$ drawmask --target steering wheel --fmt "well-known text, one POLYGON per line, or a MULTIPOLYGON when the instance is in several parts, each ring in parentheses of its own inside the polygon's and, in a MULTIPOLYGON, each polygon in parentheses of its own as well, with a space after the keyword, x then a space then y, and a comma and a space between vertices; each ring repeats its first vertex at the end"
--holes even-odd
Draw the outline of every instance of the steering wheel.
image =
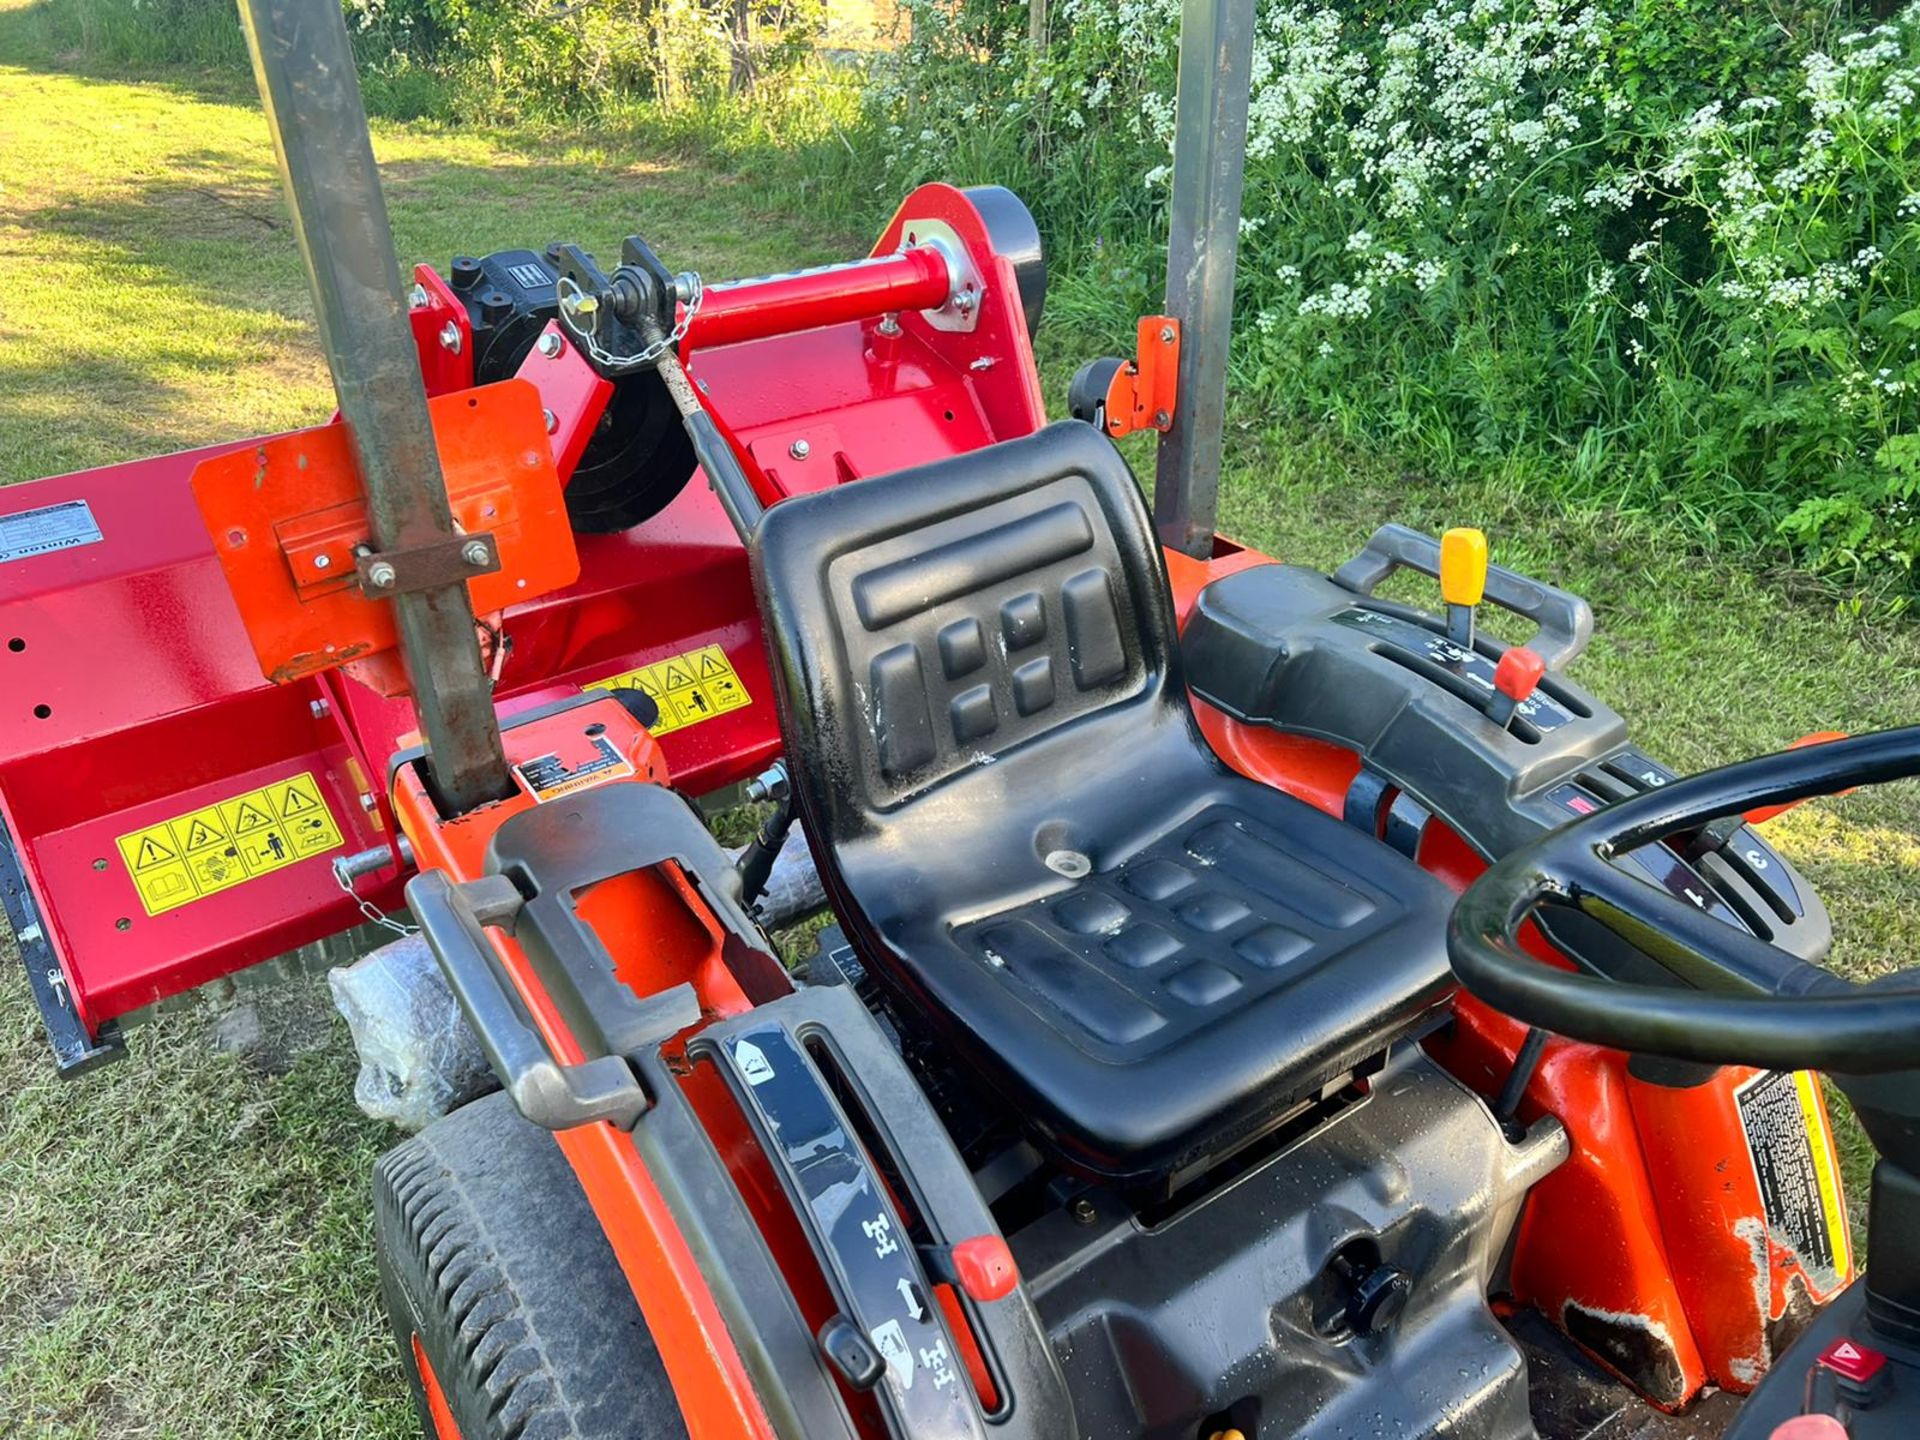
POLYGON ((1611 863, 1619 855, 1751 810, 1920 774, 1920 725, 1773 754, 1693 776, 1601 809, 1518 848, 1491 867, 1462 896, 1451 916, 1448 939, 1453 970, 1464 987, 1489 1005, 1539 1029, 1622 1050, 1703 1062, 1862 1074, 1920 1068, 1920 969, 1857 985, 1787 953, 1611 863), (1568 906, 1589 916, 1668 973, 1675 985, 1627 983, 1546 965, 1524 951, 1518 939, 1523 920, 1541 906, 1568 906))

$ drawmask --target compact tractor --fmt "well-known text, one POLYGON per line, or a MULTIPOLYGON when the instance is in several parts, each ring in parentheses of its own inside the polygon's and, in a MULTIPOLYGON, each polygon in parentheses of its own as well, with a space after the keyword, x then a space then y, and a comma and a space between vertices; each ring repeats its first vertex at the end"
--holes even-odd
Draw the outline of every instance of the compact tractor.
POLYGON ((1818 967, 1832 936, 1821 901, 1753 823, 1791 802, 1920 773, 1920 729, 1836 739, 1683 779, 1634 744, 1623 718, 1564 674, 1593 632, 1585 601, 1489 561, 1482 536, 1385 527, 1332 575, 1273 560, 1214 533, 1252 3, 1189 0, 1183 34, 1168 313, 1141 322, 1136 356, 1082 370, 1065 420, 1048 423, 1030 343, 1046 290, 1039 235, 1011 193, 928 184, 910 194, 865 260, 723 284, 669 269, 640 236, 609 266, 571 242, 398 272, 340 10, 334 0, 244 0, 243 12, 341 407, 334 424, 13 487, 0 496, 0 890, 59 1068, 74 1074, 124 1051, 126 1021, 166 998, 405 905, 499 1083, 386 1155, 373 1178, 383 1299, 431 1437, 1165 1437, 1903 1437, 1920 1435, 1920 991, 1910 978, 1857 987, 1818 967), (755 910, 770 858, 793 831, 816 861, 831 917, 807 956, 784 963, 755 910), (1877 1148, 1869 1264, 1858 1274, 1817 1070, 1832 1076, 1877 1148), (771 804, 759 839, 736 859, 703 818, 744 784, 771 804), (1114 437, 1159 432, 1152 512, 1114 437), (1490 606, 1537 631, 1511 647, 1475 621, 1490 606))

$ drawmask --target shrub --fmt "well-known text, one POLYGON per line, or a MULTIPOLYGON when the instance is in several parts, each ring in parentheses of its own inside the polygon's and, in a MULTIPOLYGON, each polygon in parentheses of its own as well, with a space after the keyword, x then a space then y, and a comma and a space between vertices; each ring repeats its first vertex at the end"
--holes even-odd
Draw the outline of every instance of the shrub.
MULTIPOLYGON (((1254 48, 1235 371, 1270 415, 1331 425, 1439 470, 1541 456, 1586 498, 1682 512, 1702 529, 1751 541, 1787 541, 1821 564, 1907 573, 1920 553, 1920 367, 1920 274, 1913 248, 1920 203, 1920 6, 1855 26, 1845 6, 1688 3, 1683 0, 1429 0, 1421 5, 1263 3, 1254 48)), ((1178 12, 1177 0, 1062 0, 1046 53, 1031 55, 1020 7, 914 0, 915 37, 879 72, 871 94, 883 189, 941 172, 1013 178, 1072 267, 1139 276, 1164 232, 1178 12)))

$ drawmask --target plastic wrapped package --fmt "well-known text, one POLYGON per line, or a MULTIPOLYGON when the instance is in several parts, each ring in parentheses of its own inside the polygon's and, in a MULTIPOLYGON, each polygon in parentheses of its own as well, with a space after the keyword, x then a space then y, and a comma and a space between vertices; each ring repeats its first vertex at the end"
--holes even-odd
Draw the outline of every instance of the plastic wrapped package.
MULTIPOLYGON (((383 945, 348 966, 328 971, 334 1003, 348 1024, 360 1062, 354 1097, 364 1113, 413 1132, 499 1085, 425 940, 410 934, 383 945)), ((756 909, 764 924, 777 928, 819 908, 826 903, 821 881, 803 837, 795 831, 777 858, 756 909)))
POLYGON ((335 1005, 348 1023, 360 1062, 354 1100, 366 1114, 412 1132, 499 1086, 480 1046, 424 938, 410 934, 387 943, 346 967, 332 969, 328 977, 335 1005))

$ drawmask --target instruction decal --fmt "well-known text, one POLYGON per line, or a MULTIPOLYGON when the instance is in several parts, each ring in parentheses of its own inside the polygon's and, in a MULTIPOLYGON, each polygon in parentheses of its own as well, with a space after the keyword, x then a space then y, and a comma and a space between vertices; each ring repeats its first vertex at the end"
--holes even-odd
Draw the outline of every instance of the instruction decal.
POLYGON ((515 773, 523 780, 538 803, 544 803, 610 779, 634 774, 634 767, 606 737, 594 738, 594 754, 591 759, 570 767, 554 752, 512 766, 515 773))
POLYGON ((1835 1155, 1813 1076, 1806 1072, 1791 1073, 1772 1071, 1760 1074, 1736 1089, 1735 1096, 1769 1231, 1791 1246, 1819 1280, 1843 1278, 1851 1269, 1847 1220, 1840 1201, 1835 1155))
POLYGON ((78 499, 30 510, 0 516, 0 564, 101 542, 104 537, 86 501, 78 499))
POLYGON ((117 847, 147 914, 154 917, 345 844, 325 795, 309 771, 117 837, 117 847))
POLYGON ((639 688, 653 698, 660 712, 660 721, 649 729, 656 737, 750 705, 750 698, 729 658, 720 645, 710 645, 591 683, 585 689, 639 688))

